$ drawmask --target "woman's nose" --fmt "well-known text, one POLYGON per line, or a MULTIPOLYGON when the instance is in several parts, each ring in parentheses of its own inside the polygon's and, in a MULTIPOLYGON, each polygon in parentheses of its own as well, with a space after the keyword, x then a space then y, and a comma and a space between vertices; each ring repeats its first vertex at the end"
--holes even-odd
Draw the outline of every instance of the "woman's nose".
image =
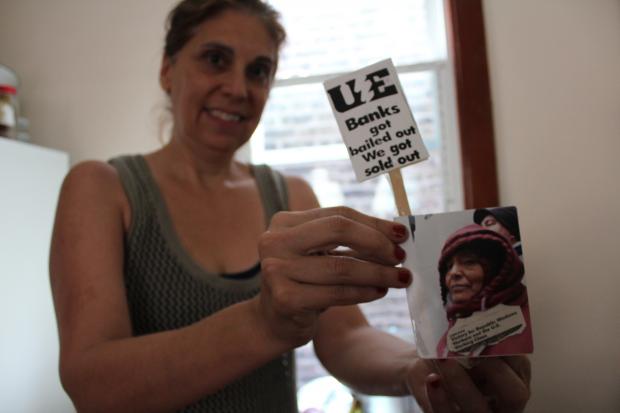
POLYGON ((231 70, 228 74, 224 80, 223 91, 228 95, 234 98, 239 99, 246 99, 248 95, 248 86, 246 77, 244 72, 239 70, 231 70))
POLYGON ((463 275, 462 266, 459 265, 455 263, 448 269, 447 273, 447 277, 450 279, 458 279, 462 277, 463 277, 463 275))

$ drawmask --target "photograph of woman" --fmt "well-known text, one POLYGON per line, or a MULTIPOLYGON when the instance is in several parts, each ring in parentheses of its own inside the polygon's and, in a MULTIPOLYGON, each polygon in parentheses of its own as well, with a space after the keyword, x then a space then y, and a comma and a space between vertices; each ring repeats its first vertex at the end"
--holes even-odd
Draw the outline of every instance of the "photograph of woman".
POLYGON ((522 284, 524 273, 523 264, 507 238, 499 233, 476 224, 472 224, 458 230, 447 239, 442 249, 438 267, 442 301, 445 307, 450 329, 458 319, 466 318, 477 312, 483 312, 500 304, 511 306, 517 306, 521 309, 526 325, 522 332, 504 337, 494 337, 493 342, 482 342, 462 353, 454 353, 449 351, 446 343, 448 331, 441 337, 437 347, 438 357, 500 355, 526 353, 532 353, 532 341, 528 300, 526 286, 522 284))

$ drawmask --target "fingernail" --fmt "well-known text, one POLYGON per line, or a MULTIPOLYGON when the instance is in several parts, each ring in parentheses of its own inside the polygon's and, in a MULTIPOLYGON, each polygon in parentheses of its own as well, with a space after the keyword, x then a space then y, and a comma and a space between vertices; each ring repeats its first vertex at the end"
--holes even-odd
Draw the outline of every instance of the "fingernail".
POLYGON ((405 251, 399 246, 397 245, 396 244, 394 254, 396 258, 400 261, 403 261, 406 255, 405 251))
POLYGON ((399 225, 394 225, 393 230, 394 235, 398 238, 405 238, 407 234, 407 230, 405 226, 401 224, 397 224, 399 225))
POLYGON ((377 287, 376 289, 378 293, 379 293, 383 295, 387 294, 388 288, 384 287, 377 287))
POLYGON ((402 283, 407 285, 410 283, 411 279, 411 274, 409 270, 402 268, 404 269, 400 269, 398 273, 398 280, 402 283))
POLYGON ((440 378, 437 376, 435 376, 429 380, 429 383, 432 388, 437 389, 440 387, 440 378))

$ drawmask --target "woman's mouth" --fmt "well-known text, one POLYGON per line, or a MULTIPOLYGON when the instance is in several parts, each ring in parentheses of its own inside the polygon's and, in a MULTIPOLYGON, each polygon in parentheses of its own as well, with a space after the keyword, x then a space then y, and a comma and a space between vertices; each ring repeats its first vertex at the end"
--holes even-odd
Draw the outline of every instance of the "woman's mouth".
POLYGON ((470 290, 472 288, 469 286, 464 284, 462 285, 455 285, 450 287, 449 289, 451 293, 457 293, 470 290))
POLYGON ((217 109, 211 109, 205 108, 205 111, 210 115, 216 118, 229 122, 239 122, 244 121, 245 117, 239 114, 229 112, 217 109))

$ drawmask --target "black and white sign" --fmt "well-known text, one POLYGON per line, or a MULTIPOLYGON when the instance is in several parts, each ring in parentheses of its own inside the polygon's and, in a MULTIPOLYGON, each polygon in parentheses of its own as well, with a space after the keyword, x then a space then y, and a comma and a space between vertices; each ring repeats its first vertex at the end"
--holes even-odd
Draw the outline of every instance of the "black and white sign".
POLYGON ((419 134, 418 128, 405 97, 391 59, 387 59, 351 73, 323 82, 326 92, 353 165, 357 178, 360 182, 402 167, 428 159, 428 153, 419 134))

